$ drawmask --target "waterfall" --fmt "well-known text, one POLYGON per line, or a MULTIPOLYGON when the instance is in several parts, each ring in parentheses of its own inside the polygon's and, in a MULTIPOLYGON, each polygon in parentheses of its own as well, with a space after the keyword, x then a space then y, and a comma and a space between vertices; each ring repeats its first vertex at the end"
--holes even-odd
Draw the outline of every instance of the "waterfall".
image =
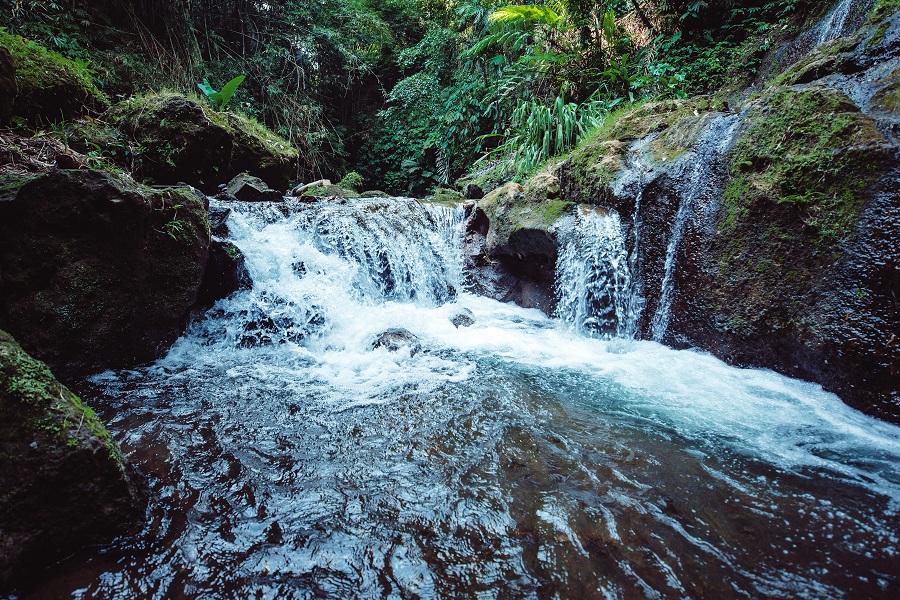
POLYGON ((619 215, 615 212, 581 205, 576 215, 568 216, 558 228, 561 246, 556 265, 558 302, 556 313, 558 318, 574 327, 577 332, 594 337, 615 338, 634 336, 636 313, 628 256, 619 215))
POLYGON ((651 324, 651 338, 656 341, 662 341, 668 328, 671 315, 671 308, 674 295, 674 282, 677 263, 677 254, 685 234, 686 228, 696 209, 696 204, 702 199, 712 200, 719 188, 719 179, 716 175, 716 171, 722 163, 724 155, 732 144, 740 122, 738 115, 729 115, 713 121, 700 137, 692 152, 688 155, 686 164, 693 163, 689 177, 683 177, 678 187, 679 204, 675 217, 666 253, 660 297, 651 324))
POLYGON ((817 38, 816 45, 821 45, 827 42, 835 39, 841 36, 851 10, 852 6, 854 0, 841 0, 816 26, 813 31, 817 38))

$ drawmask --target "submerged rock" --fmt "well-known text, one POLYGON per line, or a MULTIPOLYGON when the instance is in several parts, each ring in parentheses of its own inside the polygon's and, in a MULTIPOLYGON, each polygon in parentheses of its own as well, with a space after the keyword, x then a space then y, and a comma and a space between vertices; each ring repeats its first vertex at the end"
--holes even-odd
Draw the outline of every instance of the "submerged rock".
POLYGON ((394 352, 404 349, 408 351, 410 355, 414 355, 420 352, 422 348, 419 338, 407 330, 402 328, 391 328, 378 335, 371 345, 372 349, 383 347, 389 351, 394 352))
POLYGON ((75 395, 59 383, 44 364, 26 354, 9 334, 0 330, 0 491, 0 587, 27 580, 39 569, 86 545, 102 542, 141 520, 144 501, 135 486, 135 476, 126 463, 117 445, 94 412, 75 395))
POLYGON ((475 323, 474 315, 471 310, 461 307, 451 319, 451 321, 456 328, 463 327, 469 327, 475 323))
POLYGON ((128 367, 157 358, 181 333, 196 299, 208 257, 210 236, 204 203, 187 188, 150 189, 123 177, 95 170, 60 171, 34 177, 0 201, 0 300, 5 308, 1 325, 13 334, 29 352, 48 363, 57 375, 66 380, 109 368, 128 367))

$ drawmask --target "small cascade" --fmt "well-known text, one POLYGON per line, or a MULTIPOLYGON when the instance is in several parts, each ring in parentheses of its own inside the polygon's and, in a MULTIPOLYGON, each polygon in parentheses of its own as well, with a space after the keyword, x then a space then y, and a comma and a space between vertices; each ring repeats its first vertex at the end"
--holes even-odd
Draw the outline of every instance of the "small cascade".
POLYGON ((615 212, 581 205, 575 215, 569 217, 561 224, 558 233, 562 244, 556 265, 558 302, 556 312, 558 318, 574 327, 578 332, 592 337, 611 338, 633 337, 635 328, 636 316, 628 257, 619 215, 615 212))
POLYGON ((713 121, 701 136, 687 160, 686 164, 692 164, 689 176, 683 177, 677 191, 680 199, 666 253, 660 297, 651 324, 651 338, 656 341, 662 341, 668 328, 671 315, 671 307, 674 295, 674 282, 677 263, 677 254, 689 222, 696 210, 698 201, 713 198, 718 187, 720 178, 716 176, 716 171, 722 164, 724 155, 730 147, 736 135, 740 122, 738 115, 729 115, 713 121))
POLYGON ((814 29, 812 34, 816 36, 816 46, 818 46, 842 36, 844 27, 849 17, 854 0, 841 0, 817 25, 814 29))

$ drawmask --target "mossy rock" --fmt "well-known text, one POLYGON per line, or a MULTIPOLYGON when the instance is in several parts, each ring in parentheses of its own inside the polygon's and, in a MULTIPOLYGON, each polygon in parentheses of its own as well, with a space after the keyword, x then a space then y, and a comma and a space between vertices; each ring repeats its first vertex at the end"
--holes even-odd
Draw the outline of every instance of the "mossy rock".
POLYGON ((714 110, 722 108, 721 103, 707 97, 698 97, 688 100, 673 100, 645 103, 623 107, 606 116, 602 124, 561 162, 559 172, 563 197, 578 203, 602 204, 608 202, 613 196, 611 186, 625 166, 626 152, 631 143, 652 134, 660 134, 651 149, 653 157, 659 161, 673 160, 688 150, 694 142, 705 124, 705 115, 714 110))
POLYGON ((361 193, 360 196, 362 198, 388 198, 393 196, 386 192, 379 190, 369 190, 361 193))
POLYGON ((124 133, 129 144, 129 154, 134 157, 135 176, 163 184, 189 183, 211 194, 218 183, 224 183, 243 171, 258 177, 277 190, 286 190, 290 179, 297 171, 298 152, 288 142, 248 117, 232 112, 217 112, 206 104, 173 92, 160 92, 133 97, 114 106, 104 115, 104 120, 124 133))
POLYGON ((32 576, 34 571, 87 544, 101 542, 141 519, 142 504, 119 448, 93 410, 55 379, 45 364, 29 356, 8 333, 0 330, 0 586, 32 576))
POLYGON ((15 70, 16 91, 12 107, 13 115, 20 117, 33 124, 66 120, 88 112, 106 109, 109 104, 108 99, 94 84, 89 70, 86 65, 72 60, 19 36, 0 30, 0 46, 6 49, 11 57, 15 70))
POLYGON ((525 256, 531 254, 548 256, 555 255, 555 241, 550 233, 551 228, 563 215, 573 209, 575 203, 548 196, 548 190, 555 185, 558 191, 558 181, 555 177, 539 174, 524 186, 514 182, 510 182, 494 190, 477 203, 484 212, 491 224, 487 237, 487 249, 489 253, 496 253, 525 256))
POLYGON ((233 112, 215 113, 210 107, 204 107, 205 112, 212 120, 225 119, 221 124, 233 134, 233 147, 231 160, 228 170, 230 175, 245 172, 260 178, 276 190, 284 191, 289 188, 289 181, 297 176, 299 153, 290 143, 253 119, 242 114, 233 112))
POLYGON ((16 80, 16 71, 12 56, 6 48, 0 47, 0 126, 7 125, 13 112, 13 102, 18 92, 18 88, 16 80))
POLYGON ((465 200, 463 194, 456 190, 445 188, 436 188, 433 197, 432 201, 436 203, 448 206, 455 206, 465 200))
POLYGON ((304 192, 301 197, 312 197, 317 198, 332 197, 352 199, 362 197, 358 193, 352 190, 346 189, 334 184, 316 185, 311 187, 304 192))
POLYGON ((14 198, 0 203, 0 300, 5 308, 2 326, 12 333, 29 352, 48 363, 57 375, 66 380, 109 368, 128 367, 158 358, 183 330, 200 286, 208 256, 210 235, 204 200, 186 188, 150 189, 126 177, 95 170, 60 170, 33 178, 20 187, 14 198))

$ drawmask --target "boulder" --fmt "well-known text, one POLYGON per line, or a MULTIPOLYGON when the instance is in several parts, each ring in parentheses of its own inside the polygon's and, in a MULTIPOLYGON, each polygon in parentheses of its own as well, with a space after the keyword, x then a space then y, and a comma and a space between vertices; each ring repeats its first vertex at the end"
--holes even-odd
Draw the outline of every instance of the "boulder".
POLYGON ((227 185, 224 190, 225 194, 238 200, 251 202, 264 201, 279 201, 283 200, 284 194, 280 191, 271 189, 262 179, 252 176, 245 172, 234 177, 227 185))
POLYGON ((5 309, 0 325, 12 333, 27 351, 48 363, 63 381, 104 369, 133 366, 159 357, 182 331, 198 293, 208 256, 210 236, 204 203, 187 188, 149 189, 126 177, 95 170, 62 170, 27 179, 0 197, 0 302, 5 309))
MULTIPOLYGON (((289 178, 296 173, 298 153, 289 143, 244 115, 228 112, 218 113, 207 105, 174 93, 162 92, 139 96, 120 102, 104 114, 104 120, 123 133, 133 158, 135 175, 158 183, 169 184, 184 181, 208 193, 215 190, 216 185, 244 172, 269 182, 281 189, 287 188, 289 178)), ((83 131, 81 136, 89 140, 93 134, 83 131)))
MULTIPOLYGON (((15 94, 7 97, 5 90, 10 84, 0 83, 0 103, 12 101, 12 114, 21 117, 30 123, 42 123, 64 121, 80 115, 89 110, 104 109, 108 104, 108 99, 93 83, 90 72, 87 67, 19 36, 0 30, 0 47, 5 50, 4 55, 10 58, 15 70, 15 94)), ((8 72, 8 62, 0 58, 0 64, 7 63, 0 70, 8 72)), ((9 80, 0 75, 0 81, 9 80)))
POLYGON ((88 544, 100 543, 141 521, 145 500, 137 490, 135 474, 126 463, 119 448, 95 413, 76 396, 55 379, 45 364, 29 356, 9 334, 0 330, 0 588, 31 579, 39 569, 88 544))
POLYGON ((221 238, 227 238, 229 235, 227 220, 232 211, 228 208, 219 206, 211 206, 208 211, 208 218, 210 225, 212 235, 221 238))
POLYGON ((15 65, 8 49, 0 47, 0 126, 7 125, 12 114, 14 99, 16 97, 18 90, 15 65))
POLYGON ((360 198, 388 198, 393 196, 386 192, 379 190, 368 190, 370 191, 365 191, 360 194, 360 198))
POLYGON ((234 244, 214 238, 210 245, 209 256, 197 300, 197 306, 202 309, 208 308, 220 299, 224 298, 239 290, 252 288, 252 280, 246 267, 244 255, 234 244))
POLYGON ((396 352, 402 349, 407 350, 411 356, 420 352, 422 348, 419 338, 407 330, 402 328, 391 328, 378 335, 371 345, 372 349, 383 347, 392 352, 396 352))

